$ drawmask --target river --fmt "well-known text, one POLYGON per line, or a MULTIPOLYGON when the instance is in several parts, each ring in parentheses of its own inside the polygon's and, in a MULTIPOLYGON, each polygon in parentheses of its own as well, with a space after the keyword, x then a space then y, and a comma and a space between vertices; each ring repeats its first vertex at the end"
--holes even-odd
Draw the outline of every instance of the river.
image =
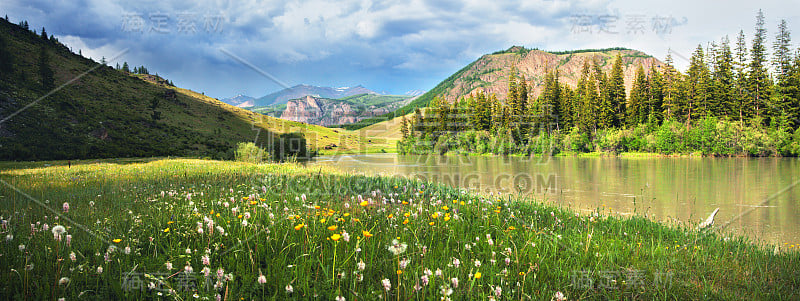
POLYGON ((347 172, 375 175, 390 175, 423 179, 460 187, 482 193, 522 194, 541 201, 586 213, 596 210, 622 215, 645 215, 653 220, 697 224, 704 219, 716 208, 721 208, 715 219, 715 225, 736 234, 744 235, 757 242, 800 247, 800 158, 631 158, 603 157, 593 158, 559 157, 534 158, 473 156, 427 156, 384 154, 326 156, 317 158, 310 165, 328 165, 347 172))

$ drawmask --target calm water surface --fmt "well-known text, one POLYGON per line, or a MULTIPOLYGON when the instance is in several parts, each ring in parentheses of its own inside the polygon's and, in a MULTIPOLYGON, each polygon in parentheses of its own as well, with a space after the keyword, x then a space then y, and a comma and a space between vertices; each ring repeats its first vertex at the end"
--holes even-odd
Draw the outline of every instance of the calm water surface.
POLYGON ((644 215, 659 221, 674 221, 697 224, 704 219, 716 208, 721 208, 714 225, 726 225, 725 230, 748 236, 755 241, 800 247, 800 158, 581 158, 565 157, 549 158, 430 156, 422 156, 387 154, 369 154, 319 157, 310 165, 330 165, 344 171, 372 175, 392 175, 424 179, 460 187, 482 193, 524 194, 546 202, 584 212, 599 209, 625 215, 633 214, 644 215))

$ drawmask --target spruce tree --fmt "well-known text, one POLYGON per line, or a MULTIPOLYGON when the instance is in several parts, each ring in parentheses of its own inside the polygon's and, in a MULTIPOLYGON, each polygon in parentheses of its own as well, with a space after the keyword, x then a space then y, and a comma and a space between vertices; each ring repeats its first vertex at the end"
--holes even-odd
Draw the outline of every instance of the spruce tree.
POLYGON ((773 63, 776 73, 776 88, 774 92, 774 98, 776 102, 773 109, 774 115, 780 114, 784 114, 791 104, 789 90, 791 85, 789 77, 793 64, 793 60, 790 49, 791 45, 791 39, 789 30, 787 25, 786 20, 781 20, 773 47, 774 51, 773 59, 773 63))
POLYGON ((677 98, 677 90, 679 78, 680 75, 674 67, 670 49, 670 52, 665 59, 665 67, 663 79, 663 87, 664 93, 661 111, 664 120, 671 120, 679 116, 678 112, 680 107, 677 98))
POLYGON ((652 65, 648 79, 648 101, 646 110, 647 112, 647 122, 655 124, 660 124, 663 119, 662 110, 664 95, 664 87, 663 78, 660 72, 652 65))
POLYGON ((121 68, 122 71, 127 73, 131 73, 130 72, 129 66, 127 62, 124 62, 121 68))
POLYGON ((749 97, 752 102, 752 109, 756 117, 764 118, 765 108, 769 99, 771 82, 765 65, 767 61, 766 58, 767 54, 766 49, 764 44, 766 40, 766 30, 764 26, 764 17, 763 13, 760 9, 757 14, 756 21, 755 35, 751 47, 749 69, 748 75, 749 79, 748 87, 749 97))
POLYGON ((613 64, 609 81, 609 103, 613 107, 612 126, 622 126, 624 117, 626 112, 626 93, 624 83, 624 78, 621 55, 618 54, 613 64))
POLYGON ((54 89, 54 73, 50 66, 50 59, 49 54, 45 45, 41 45, 39 52, 39 58, 37 62, 41 85, 42 89, 48 91, 54 89))
POLYGON ((647 78, 645 74, 644 69, 640 64, 637 69, 631 92, 629 99, 629 105, 627 108, 627 116, 626 120, 629 126, 634 126, 640 123, 643 123, 647 121, 647 115, 648 95, 647 78))
POLYGON ((713 106, 712 110, 715 116, 723 116, 727 118, 733 117, 735 113, 734 111, 736 99, 736 94, 734 84, 733 57, 727 36, 721 40, 720 45, 714 49, 715 54, 713 64, 713 79, 711 87, 712 91, 713 106))
POLYGON ((710 82, 709 75, 709 71, 704 61, 704 52, 702 46, 698 45, 690 60, 689 70, 687 72, 687 83, 688 93, 684 109, 687 117, 687 124, 691 123, 693 117, 697 117, 702 118, 709 115, 709 96, 708 90, 710 82))
POLYGON ((751 103, 749 96, 749 80, 747 72, 748 63, 747 58, 748 51, 744 33, 741 30, 738 36, 735 50, 734 71, 734 84, 735 96, 733 104, 733 113, 738 116, 739 121, 742 122, 752 116, 751 103))

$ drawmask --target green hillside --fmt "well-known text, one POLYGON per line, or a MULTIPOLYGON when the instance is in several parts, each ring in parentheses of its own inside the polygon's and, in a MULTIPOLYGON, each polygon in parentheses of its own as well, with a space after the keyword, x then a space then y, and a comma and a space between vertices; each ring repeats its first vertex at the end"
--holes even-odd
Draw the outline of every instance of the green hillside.
POLYGON ((293 154, 305 149, 306 143, 312 150, 335 142, 341 150, 362 148, 369 138, 357 139, 345 132, 268 117, 228 105, 195 92, 171 86, 166 81, 155 76, 136 75, 114 69, 73 53, 54 38, 44 38, 21 26, 2 20, 0 24, 0 127, 0 160, 40 160, 117 157, 172 156, 198 156, 218 158, 232 158, 232 149, 237 142, 254 141, 265 146, 276 143, 277 148, 293 154), (290 141, 296 146, 288 147, 290 141))

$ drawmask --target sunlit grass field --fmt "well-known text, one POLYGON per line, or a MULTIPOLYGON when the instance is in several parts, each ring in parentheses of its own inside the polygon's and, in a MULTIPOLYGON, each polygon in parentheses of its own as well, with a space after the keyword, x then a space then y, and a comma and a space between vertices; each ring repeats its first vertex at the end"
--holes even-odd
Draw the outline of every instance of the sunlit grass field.
POLYGON ((675 226, 669 227, 638 217, 613 217, 599 210, 588 216, 509 196, 477 196, 449 187, 400 178, 383 178, 341 174, 336 171, 291 164, 255 164, 187 159, 160 159, 87 162, 56 162, 45 168, 42 163, 0 164, 0 216, 2 220, 0 254, 0 299, 58 300, 133 299, 222 300, 277 299, 392 300, 433 299, 557 300, 602 299, 800 299, 800 253, 792 249, 779 251, 735 238, 675 226))

